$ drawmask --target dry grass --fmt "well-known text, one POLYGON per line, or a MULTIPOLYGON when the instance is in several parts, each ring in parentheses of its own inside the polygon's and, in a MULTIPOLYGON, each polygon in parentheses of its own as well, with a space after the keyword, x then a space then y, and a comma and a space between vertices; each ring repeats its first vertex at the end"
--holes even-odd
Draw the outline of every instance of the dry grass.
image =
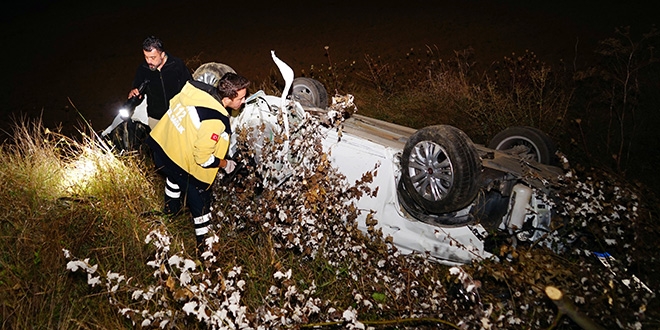
POLYGON ((157 206, 150 178, 139 160, 133 157, 119 158, 108 150, 107 146, 88 138, 82 143, 43 127, 39 121, 18 121, 15 126, 12 142, 3 144, 0 151, 2 187, 0 211, 3 215, 1 231, 2 253, 0 278, 3 328, 72 328, 98 325, 109 328, 125 322, 104 304, 105 299, 87 290, 61 266, 65 261, 61 251, 64 247, 130 271, 144 269, 142 262, 146 250, 142 242, 148 222, 139 219, 139 214, 157 206), (95 317, 84 311, 87 307, 108 312, 95 317))

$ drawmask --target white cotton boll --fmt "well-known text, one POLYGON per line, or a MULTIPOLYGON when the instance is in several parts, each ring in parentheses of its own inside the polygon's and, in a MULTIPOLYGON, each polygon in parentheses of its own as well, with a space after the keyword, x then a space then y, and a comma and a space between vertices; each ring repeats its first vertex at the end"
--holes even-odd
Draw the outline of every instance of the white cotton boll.
POLYGON ((230 304, 230 307, 233 306, 230 310, 234 313, 238 310, 239 305, 240 301, 240 293, 236 291, 234 291, 231 295, 228 300, 230 304))
POLYGON ((230 271, 228 273, 228 278, 233 278, 237 276, 237 275, 241 273, 242 268, 240 267, 235 267, 230 271))
POLYGON ((293 285, 292 285, 287 288, 287 292, 285 293, 285 297, 289 298, 293 296, 297 293, 297 288, 293 285))
POLYGON ((135 290, 132 294, 131 296, 133 300, 137 300, 142 296, 143 292, 143 290, 135 290))
POLYGON ((366 299, 364 300, 363 301, 364 306, 370 309, 372 306, 373 308, 373 303, 370 301, 366 299))
POLYGON ((183 269, 186 270, 194 270, 196 266, 194 261, 190 259, 185 259, 183 269))
POLYGON ((81 261, 75 260, 77 261, 72 261, 68 262, 66 268, 71 271, 74 272, 75 272, 80 268, 83 266, 80 266, 85 264, 81 261))
POLYGON ((190 283, 192 279, 192 278, 189 272, 186 271, 181 273, 180 278, 181 285, 186 285, 190 283))
POLYGON ((69 250, 65 249, 62 249, 64 255, 66 259, 70 259, 72 256, 69 250))
POLYGON ((215 262, 216 260, 215 255, 210 251, 206 251, 201 254, 201 257, 203 260, 207 260, 211 262, 215 262))
POLYGON ((88 274, 88 284, 92 286, 93 287, 98 284, 100 285, 101 281, 99 276, 94 277, 93 278, 91 274, 88 274))
POLYGON ((197 302, 193 301, 189 301, 191 302, 187 302, 182 308, 183 311, 188 315, 189 315, 196 312, 195 311, 197 307, 197 302))
POLYGON ((315 304, 321 301, 317 298, 315 302, 313 298, 309 298, 306 302, 304 308, 308 311, 307 315, 316 314, 320 312, 322 310, 315 304))
POLYGON ((177 255, 172 255, 168 260, 168 264, 171 266, 179 265, 179 263, 184 259, 177 255))
POLYGON ((118 283, 122 282, 125 278, 125 276, 121 275, 118 273, 111 273, 109 270, 106 275, 108 281, 109 280, 114 280, 118 282, 118 283))
POLYGON ((488 319, 484 317, 480 319, 481 323, 482 330, 483 329, 491 329, 492 327, 492 325, 488 319))
POLYGON ((279 288, 275 286, 271 286, 269 289, 269 294, 272 295, 278 295, 280 291, 280 289, 279 288))
POLYGON ((343 319, 350 322, 357 319, 357 315, 353 310, 349 308, 343 312, 342 317, 343 319))

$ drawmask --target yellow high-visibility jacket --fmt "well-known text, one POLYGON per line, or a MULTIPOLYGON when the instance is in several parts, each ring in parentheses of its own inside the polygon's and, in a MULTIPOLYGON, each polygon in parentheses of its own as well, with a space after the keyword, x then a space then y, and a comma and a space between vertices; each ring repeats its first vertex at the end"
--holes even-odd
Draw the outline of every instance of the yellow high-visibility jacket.
POLYGON ((221 104, 213 86, 195 81, 188 81, 179 94, 170 99, 170 108, 151 132, 148 142, 154 152, 162 152, 181 170, 186 172, 196 179, 210 186, 217 175, 220 160, 225 157, 229 147, 231 131, 228 112, 221 104))

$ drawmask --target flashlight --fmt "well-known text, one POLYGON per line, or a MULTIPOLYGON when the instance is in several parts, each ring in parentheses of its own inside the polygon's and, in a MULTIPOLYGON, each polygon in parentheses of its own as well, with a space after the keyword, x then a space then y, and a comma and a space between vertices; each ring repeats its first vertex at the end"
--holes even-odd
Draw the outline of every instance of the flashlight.
POLYGON ((130 117, 133 110, 142 100, 141 97, 145 88, 149 82, 149 80, 145 80, 139 85, 138 90, 138 94, 128 99, 119 110, 119 114, 121 118, 126 119, 130 117))

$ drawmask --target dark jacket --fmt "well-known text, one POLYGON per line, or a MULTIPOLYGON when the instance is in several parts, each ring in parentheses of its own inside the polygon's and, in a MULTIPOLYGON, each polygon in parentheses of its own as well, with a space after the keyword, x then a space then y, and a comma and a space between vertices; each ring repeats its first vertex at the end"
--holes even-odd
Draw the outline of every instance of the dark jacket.
POLYGON ((136 88, 145 80, 149 80, 144 93, 147 97, 147 112, 149 117, 156 119, 160 119, 168 109, 170 99, 180 92, 187 81, 192 79, 192 76, 182 60, 168 54, 167 60, 161 70, 151 71, 145 61, 139 65, 133 83, 133 87, 136 88))

